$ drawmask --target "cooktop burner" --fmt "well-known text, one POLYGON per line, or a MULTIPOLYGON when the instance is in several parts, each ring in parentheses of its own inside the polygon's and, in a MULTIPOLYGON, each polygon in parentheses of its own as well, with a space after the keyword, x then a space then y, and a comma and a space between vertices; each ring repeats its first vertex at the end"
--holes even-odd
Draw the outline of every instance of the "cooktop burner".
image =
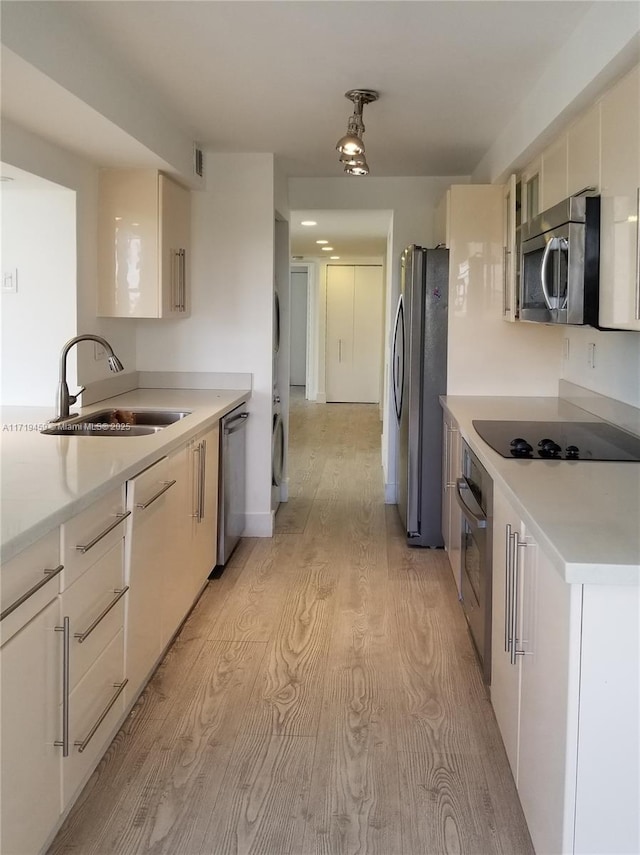
POLYGON ((625 461, 640 462, 640 438, 626 432, 606 422, 557 422, 477 420, 472 422, 473 426, 483 440, 505 458, 559 460, 625 461))

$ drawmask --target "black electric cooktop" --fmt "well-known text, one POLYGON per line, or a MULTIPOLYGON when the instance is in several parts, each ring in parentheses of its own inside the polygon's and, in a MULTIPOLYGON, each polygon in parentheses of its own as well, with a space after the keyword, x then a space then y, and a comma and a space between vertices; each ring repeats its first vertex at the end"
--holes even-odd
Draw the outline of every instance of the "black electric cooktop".
POLYGON ((483 440, 505 458, 523 459, 640 462, 640 438, 626 432, 606 422, 565 422, 474 420, 472 425, 483 440))

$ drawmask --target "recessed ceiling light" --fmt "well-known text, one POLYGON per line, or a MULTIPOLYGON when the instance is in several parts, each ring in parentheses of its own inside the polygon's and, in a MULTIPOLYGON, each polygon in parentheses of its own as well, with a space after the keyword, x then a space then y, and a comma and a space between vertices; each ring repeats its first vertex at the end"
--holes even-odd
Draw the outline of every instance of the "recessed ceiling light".
POLYGON ((334 249, 333 247, 325 246, 323 246, 322 249, 324 251, 333 251, 334 249))
POLYGON ((328 240, 324 240, 320 239, 322 240, 317 240, 316 243, 321 245, 323 244, 327 244, 329 243, 328 240))
POLYGON ((317 225, 317 221, 308 220, 304 220, 306 221, 301 221, 301 225, 304 226, 313 226, 317 225))
POLYGON ((340 256, 330 256, 330 260, 339 260, 340 258, 340 256))

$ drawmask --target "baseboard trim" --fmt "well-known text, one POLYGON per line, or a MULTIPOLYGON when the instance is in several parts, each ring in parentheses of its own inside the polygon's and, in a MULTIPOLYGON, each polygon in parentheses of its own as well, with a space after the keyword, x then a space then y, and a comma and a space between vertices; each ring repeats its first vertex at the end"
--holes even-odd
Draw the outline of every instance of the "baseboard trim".
POLYGON ((273 537, 275 514, 272 510, 265 513, 247 513, 245 517, 245 529, 243 535, 245 537, 273 537))
POLYGON ((385 483, 384 488, 385 504, 397 504, 397 483, 385 483))

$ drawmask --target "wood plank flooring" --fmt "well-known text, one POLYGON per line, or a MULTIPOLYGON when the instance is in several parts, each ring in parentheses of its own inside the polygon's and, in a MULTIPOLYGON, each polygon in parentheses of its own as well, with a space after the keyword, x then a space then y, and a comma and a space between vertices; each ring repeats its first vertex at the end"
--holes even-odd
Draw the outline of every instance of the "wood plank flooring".
POLYGON ((406 548, 395 509, 383 504, 378 407, 371 405, 315 405, 293 394, 290 427, 289 502, 279 508, 275 538, 243 540, 221 578, 210 583, 52 844, 48 855, 443 855, 530 855, 533 851, 495 721, 483 685, 444 552, 406 548))

